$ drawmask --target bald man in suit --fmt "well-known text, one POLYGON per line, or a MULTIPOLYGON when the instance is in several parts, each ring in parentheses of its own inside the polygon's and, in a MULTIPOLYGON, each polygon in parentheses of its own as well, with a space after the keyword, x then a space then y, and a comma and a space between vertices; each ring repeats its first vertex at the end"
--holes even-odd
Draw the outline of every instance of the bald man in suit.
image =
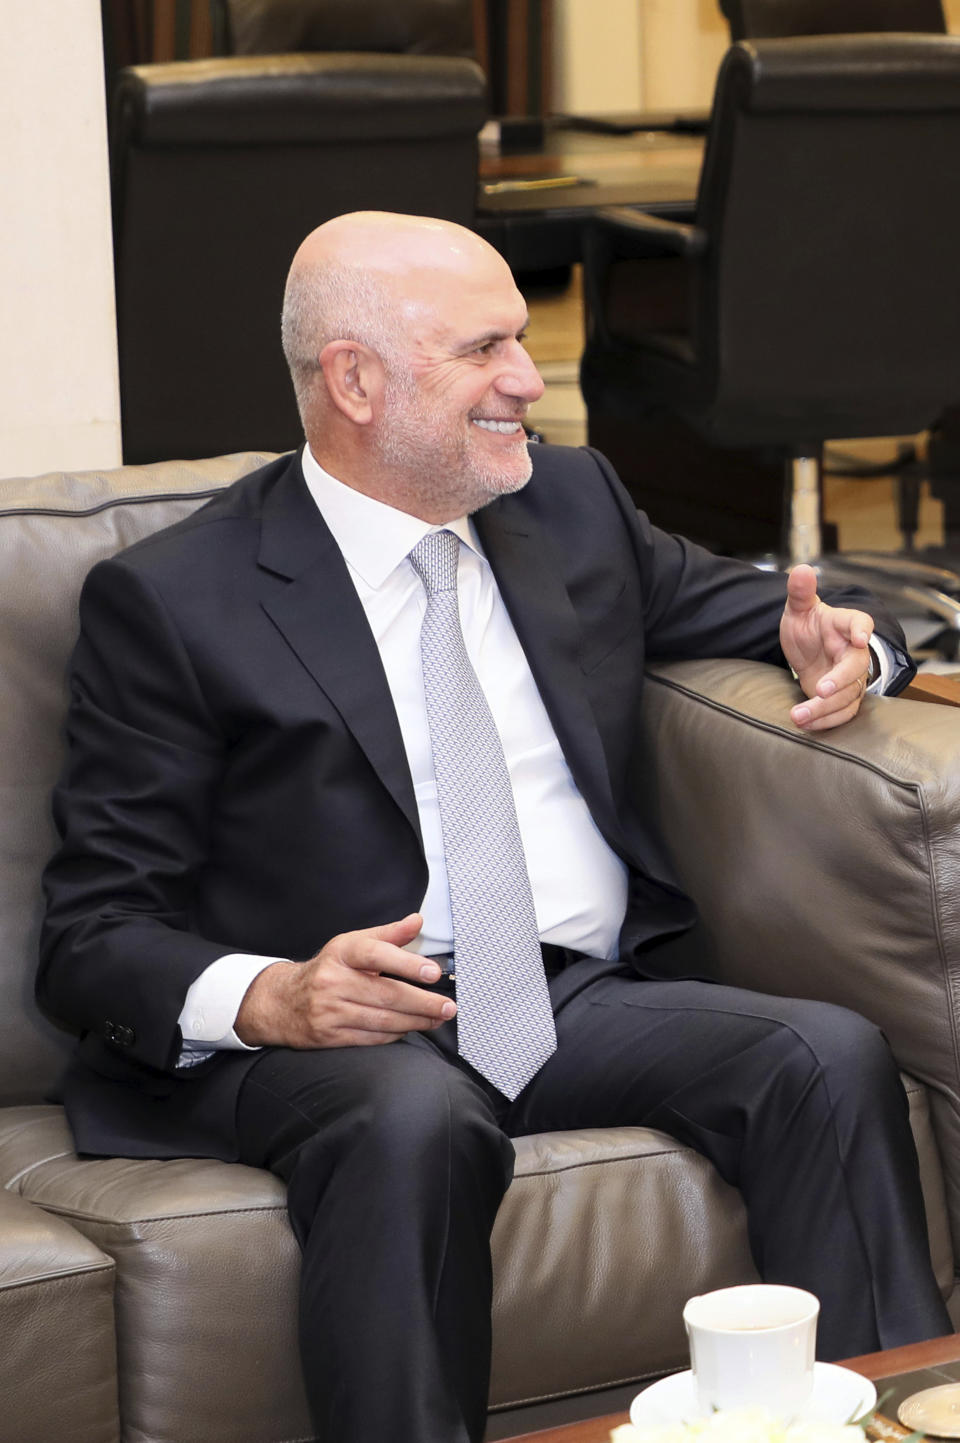
MULTIPOLYGON (((527 310, 504 261, 471 231, 425 218, 362 213, 333 220, 309 235, 292 262, 282 331, 308 444, 261 469, 182 522, 96 567, 85 585, 70 718, 71 757, 54 802, 63 845, 49 867, 39 998, 82 1038, 63 1090, 79 1151, 138 1156, 208 1155, 270 1167, 287 1181, 291 1222, 303 1249, 301 1333, 304 1374, 319 1435, 327 1443, 477 1443, 483 1434, 490 1354, 490 1230, 512 1171, 511 1136, 548 1129, 634 1123, 663 1128, 704 1153, 746 1198, 753 1253, 763 1277, 809 1287, 822 1298, 821 1355, 838 1357, 950 1331, 929 1263, 916 1160, 895 1065, 878 1030, 843 1009, 752 994, 698 980, 693 910, 633 794, 635 750, 646 656, 740 655, 791 666, 798 678, 797 726, 820 731, 853 718, 867 686, 895 691, 912 673, 897 623, 860 595, 818 598, 813 570, 765 574, 662 533, 636 512, 605 459, 591 451, 528 445, 522 420, 543 385, 524 347, 527 310), (502 744, 529 892, 550 1037, 516 1088, 494 1080, 459 1051, 474 1005, 456 959, 463 942, 419 642, 428 595, 412 554, 427 535, 452 532, 462 641, 502 744), (377 1358, 378 1389, 368 1387, 368 1358, 377 1358)), ((508 985, 516 959, 504 948, 487 961, 508 985)), ((510 1019, 522 1052, 531 1021, 523 1004, 510 1019)))

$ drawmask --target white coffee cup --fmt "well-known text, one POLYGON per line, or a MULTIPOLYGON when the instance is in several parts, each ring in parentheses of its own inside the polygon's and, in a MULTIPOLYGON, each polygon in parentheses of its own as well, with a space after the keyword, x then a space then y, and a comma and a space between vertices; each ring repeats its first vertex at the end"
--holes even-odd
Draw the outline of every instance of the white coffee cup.
POLYGON ((698 1402, 702 1412, 762 1405, 786 1420, 799 1415, 813 1388, 816 1329, 820 1301, 811 1293, 789 1286, 758 1284, 727 1288, 691 1298, 684 1308, 683 1317, 689 1339, 691 1362, 698 1402))

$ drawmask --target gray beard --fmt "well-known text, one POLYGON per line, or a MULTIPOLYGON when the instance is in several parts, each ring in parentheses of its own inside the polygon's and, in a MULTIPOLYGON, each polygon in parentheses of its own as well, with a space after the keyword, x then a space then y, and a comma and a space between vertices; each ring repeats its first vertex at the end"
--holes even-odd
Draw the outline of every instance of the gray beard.
MULTIPOLYGON (((532 461, 527 450, 501 465, 485 463, 471 454, 467 445, 439 444, 429 438, 441 431, 442 419, 425 408, 405 407, 392 396, 379 444, 380 461, 390 474, 389 485, 395 495, 409 503, 418 503, 431 512, 449 511, 449 519, 474 512, 501 496, 519 491, 526 485, 532 472, 532 461)), ((401 509, 412 509, 408 503, 401 509)))

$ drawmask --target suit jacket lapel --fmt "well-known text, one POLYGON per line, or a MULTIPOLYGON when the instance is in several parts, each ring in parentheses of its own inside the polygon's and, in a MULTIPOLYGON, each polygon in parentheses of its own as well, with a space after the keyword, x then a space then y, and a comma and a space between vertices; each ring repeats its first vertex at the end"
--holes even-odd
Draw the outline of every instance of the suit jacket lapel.
MULTIPOLYGON (((284 582, 264 597, 262 605, 296 655, 335 706, 363 752, 421 840, 415 796, 399 725, 380 656, 343 557, 304 483, 298 457, 294 456, 264 503, 259 565, 284 582)), ((572 773, 600 829, 612 844, 625 847, 597 720, 586 690, 579 657, 580 628, 548 536, 541 531, 534 539, 522 514, 505 498, 474 515, 478 533, 572 773)))
POLYGON ((298 459, 293 457, 289 471, 281 477, 264 503, 259 565, 285 582, 264 596, 262 605, 291 648, 336 708, 376 772, 405 815, 420 842, 421 836, 413 785, 394 705, 378 650, 342 555, 306 487, 298 459))
POLYGON ((580 661, 581 628, 562 578, 562 568, 548 537, 541 529, 534 538, 525 517, 505 498, 475 514, 474 522, 566 759, 584 799, 606 839, 622 848, 626 845, 615 804, 600 729, 586 689, 580 661))

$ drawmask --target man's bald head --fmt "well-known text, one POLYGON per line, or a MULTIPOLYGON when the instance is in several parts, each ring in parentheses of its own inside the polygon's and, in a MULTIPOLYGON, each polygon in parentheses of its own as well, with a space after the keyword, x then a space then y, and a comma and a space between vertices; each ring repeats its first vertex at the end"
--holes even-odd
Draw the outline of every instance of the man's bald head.
POLYGON ((475 233, 455 223, 436 218, 389 212, 361 211, 335 217, 310 233, 299 248, 292 265, 292 271, 303 265, 321 265, 331 262, 376 269, 386 274, 405 276, 412 270, 426 267, 458 270, 497 255, 492 248, 475 233))
POLYGON ((478 268, 510 273, 499 255, 476 234, 456 224, 433 218, 372 211, 340 215, 310 232, 297 251, 287 279, 282 318, 282 341, 305 429, 323 391, 318 385, 321 352, 332 340, 353 340, 374 349, 387 367, 396 373, 402 367, 413 323, 429 303, 434 280, 445 273, 452 278, 478 268))
POLYGON ((283 339, 311 452, 320 465, 340 481, 394 508, 436 523, 464 515, 527 483, 532 469, 523 424, 528 406, 542 394, 543 384, 523 344, 528 319, 526 306, 504 261, 489 245, 467 229, 438 219, 361 211, 333 219, 307 236, 292 263, 284 304, 283 339))

